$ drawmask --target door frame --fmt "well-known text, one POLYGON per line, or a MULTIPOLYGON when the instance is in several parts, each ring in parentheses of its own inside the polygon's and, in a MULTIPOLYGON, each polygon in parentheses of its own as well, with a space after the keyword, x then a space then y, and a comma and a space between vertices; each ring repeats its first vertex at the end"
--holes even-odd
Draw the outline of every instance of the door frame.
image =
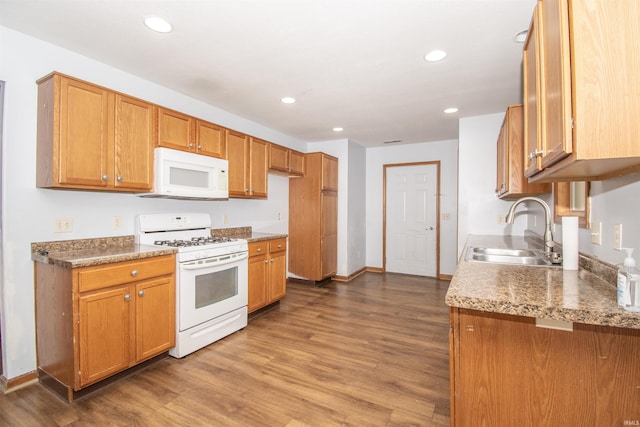
POLYGON ((382 199, 383 205, 383 228, 382 232, 383 240, 383 264, 382 268, 383 272, 386 272, 386 262, 387 240, 386 233, 387 215, 386 211, 387 201, 387 168, 414 166, 423 166, 436 165, 436 252, 436 278, 440 279, 440 199, 441 195, 440 190, 440 160, 437 161, 414 162, 408 163, 386 164, 383 165, 383 195, 382 199))

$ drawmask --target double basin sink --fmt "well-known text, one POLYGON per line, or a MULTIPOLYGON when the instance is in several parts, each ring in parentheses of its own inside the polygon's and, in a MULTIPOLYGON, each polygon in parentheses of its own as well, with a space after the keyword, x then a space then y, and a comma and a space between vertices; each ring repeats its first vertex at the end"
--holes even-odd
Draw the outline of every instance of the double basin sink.
POLYGON ((561 260, 553 258, 556 262, 552 262, 551 258, 545 254, 543 250, 527 249, 512 249, 498 248, 476 247, 472 246, 467 249, 466 261, 473 261, 493 263, 533 266, 542 266, 546 267, 561 266, 561 260))

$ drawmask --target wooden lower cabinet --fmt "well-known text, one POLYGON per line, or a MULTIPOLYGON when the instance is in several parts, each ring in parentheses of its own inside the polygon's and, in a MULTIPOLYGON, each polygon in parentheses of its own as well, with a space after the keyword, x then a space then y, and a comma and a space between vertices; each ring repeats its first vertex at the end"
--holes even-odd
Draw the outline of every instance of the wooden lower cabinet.
POLYGON ((38 367, 41 377, 54 380, 58 389, 63 389, 69 402, 73 400, 74 392, 136 365, 168 350, 175 345, 175 255, 168 255, 140 260, 120 262, 91 267, 68 269, 54 265, 36 262, 36 326, 38 367))
POLYGON ((248 279, 249 283, 248 296, 248 312, 250 313, 281 299, 286 295, 286 238, 274 239, 249 243, 248 279))
POLYGON ((536 327, 535 319, 523 317, 452 308, 450 318, 451 426, 511 426, 520 425, 543 426, 577 425, 586 426, 613 426, 639 422, 640 413, 640 330, 608 327, 573 323, 573 332, 536 327))

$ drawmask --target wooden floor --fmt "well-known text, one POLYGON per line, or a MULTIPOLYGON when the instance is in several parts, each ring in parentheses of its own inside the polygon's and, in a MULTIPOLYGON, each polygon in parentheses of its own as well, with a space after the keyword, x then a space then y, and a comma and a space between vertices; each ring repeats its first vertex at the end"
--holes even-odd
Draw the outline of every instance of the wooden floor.
POLYGON ((330 282, 319 288, 295 283, 289 284, 287 297, 276 307, 252 319, 247 328, 182 359, 167 358, 148 368, 68 405, 38 383, 0 397, 0 426, 108 425, 113 426, 201 426, 445 426, 449 425, 448 311, 443 301, 449 282, 413 276, 394 274, 365 273, 349 283, 330 282))

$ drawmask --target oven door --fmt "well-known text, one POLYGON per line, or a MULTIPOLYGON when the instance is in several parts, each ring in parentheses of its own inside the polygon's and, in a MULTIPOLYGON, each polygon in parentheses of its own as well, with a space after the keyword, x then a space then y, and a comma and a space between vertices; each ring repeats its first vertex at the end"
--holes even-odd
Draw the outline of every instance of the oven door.
POLYGON ((248 252, 237 253, 192 261, 178 263, 178 289, 177 293, 178 305, 178 326, 180 332, 192 327, 233 311, 247 305, 248 295, 248 252))

